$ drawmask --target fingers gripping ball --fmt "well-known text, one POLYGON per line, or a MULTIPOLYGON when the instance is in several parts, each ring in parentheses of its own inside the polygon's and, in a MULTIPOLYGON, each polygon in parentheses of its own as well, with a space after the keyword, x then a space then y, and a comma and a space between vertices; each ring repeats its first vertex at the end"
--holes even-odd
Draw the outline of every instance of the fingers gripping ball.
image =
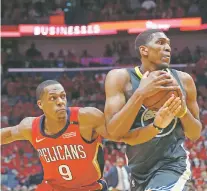
MULTIPOLYGON (((173 94, 177 97, 179 97, 179 93, 178 91, 170 90, 160 90, 159 92, 152 96, 145 99, 143 103, 144 106, 149 109, 154 111, 158 111, 171 96, 173 94)), ((170 85, 169 83, 168 86, 177 85, 178 85, 178 84, 175 78, 172 76, 173 81, 170 85)))

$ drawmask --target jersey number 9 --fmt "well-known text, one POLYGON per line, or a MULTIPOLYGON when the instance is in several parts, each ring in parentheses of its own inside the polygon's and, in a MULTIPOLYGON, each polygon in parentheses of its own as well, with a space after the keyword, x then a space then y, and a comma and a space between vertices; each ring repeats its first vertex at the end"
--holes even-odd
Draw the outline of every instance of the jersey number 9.
POLYGON ((68 180, 72 180, 73 177, 72 176, 70 169, 67 165, 60 165, 58 169, 60 174, 61 175, 63 179, 68 180))

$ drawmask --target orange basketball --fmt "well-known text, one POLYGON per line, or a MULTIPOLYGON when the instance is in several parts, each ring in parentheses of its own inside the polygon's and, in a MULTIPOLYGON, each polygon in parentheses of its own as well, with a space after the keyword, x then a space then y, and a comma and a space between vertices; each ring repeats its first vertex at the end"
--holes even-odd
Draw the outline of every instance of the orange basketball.
MULTIPOLYGON (((173 91, 171 90, 169 91, 165 90, 161 90, 161 91, 154 95, 144 100, 143 105, 149 109, 155 111, 159 110, 164 104, 171 96, 173 93, 177 98, 179 95, 177 91, 173 91)), ((178 84, 174 77, 172 78, 174 79, 172 83, 168 85, 176 85, 178 84)))

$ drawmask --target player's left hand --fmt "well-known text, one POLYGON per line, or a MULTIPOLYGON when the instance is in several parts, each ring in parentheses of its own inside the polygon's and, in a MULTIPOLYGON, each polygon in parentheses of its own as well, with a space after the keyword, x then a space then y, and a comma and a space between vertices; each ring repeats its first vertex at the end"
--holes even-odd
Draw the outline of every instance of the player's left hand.
POLYGON ((187 107, 186 103, 186 99, 182 92, 181 88, 180 87, 178 91, 177 89, 178 94, 181 99, 181 107, 180 111, 176 114, 176 117, 180 118, 185 112, 187 107))
POLYGON ((172 95, 158 111, 155 116, 153 124, 158 127, 163 129, 165 128, 169 125, 180 110, 181 108, 181 99, 173 94, 172 95))

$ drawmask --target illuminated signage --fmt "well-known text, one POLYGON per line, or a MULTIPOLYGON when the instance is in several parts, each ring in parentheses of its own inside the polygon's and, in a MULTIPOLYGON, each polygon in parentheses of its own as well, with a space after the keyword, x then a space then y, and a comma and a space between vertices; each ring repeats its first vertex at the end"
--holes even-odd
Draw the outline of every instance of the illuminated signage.
POLYGON ((166 19, 144 20, 119 21, 113 22, 103 22, 91 23, 88 25, 74 25, 76 26, 68 25, 70 26, 64 25, 57 25, 45 24, 41 25, 37 24, 31 25, 6 26, 1 26, 1 37, 13 37, 34 36, 58 37, 88 36, 105 35, 109 35, 116 34, 120 31, 125 31, 129 33, 127 34, 139 33, 148 29, 160 29, 166 31, 172 28, 177 28, 183 31, 194 30, 206 30, 206 24, 201 24, 201 18, 196 17, 194 18, 184 18, 166 19))
POLYGON ((34 26, 33 30, 33 34, 36 36, 41 36, 39 35, 46 36, 64 36, 81 35, 87 35, 100 34, 100 29, 99 25, 91 25, 85 26, 87 25, 79 26, 46 26, 42 25, 44 26, 39 25, 41 26, 34 26))

